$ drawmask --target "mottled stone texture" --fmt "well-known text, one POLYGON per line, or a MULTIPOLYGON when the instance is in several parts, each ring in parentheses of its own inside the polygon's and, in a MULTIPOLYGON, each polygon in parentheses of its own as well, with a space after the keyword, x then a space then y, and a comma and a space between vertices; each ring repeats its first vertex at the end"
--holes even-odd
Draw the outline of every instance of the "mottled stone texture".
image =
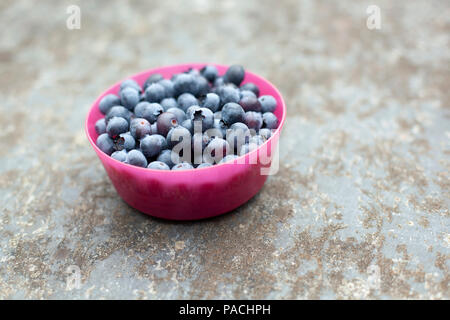
POLYGON ((0 196, 0 298, 298 298, 408 298, 449 299, 450 224, 449 220, 450 114, 450 4, 446 1, 205 1, 27 1, 1 1, 0 6, 0 196), (288 115, 280 146, 281 157, 280 170, 251 201, 232 213, 207 221, 184 223, 163 221, 140 214, 119 199, 84 134, 83 125, 88 108, 100 92, 123 77, 150 68, 179 62, 240 63, 276 84, 286 99, 288 115), (76 3, 82 8, 81 30, 66 29, 66 7, 76 3), (376 4, 381 8, 382 30, 366 29, 367 5, 376 4), (66 268, 76 264, 81 270, 82 280, 80 289, 66 290, 66 268))

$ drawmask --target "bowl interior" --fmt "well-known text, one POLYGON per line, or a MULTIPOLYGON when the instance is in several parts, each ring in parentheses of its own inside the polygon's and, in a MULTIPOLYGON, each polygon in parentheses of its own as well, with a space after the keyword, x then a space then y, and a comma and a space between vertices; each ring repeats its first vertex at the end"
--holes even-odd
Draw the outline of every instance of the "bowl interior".
MULTIPOLYGON (((113 159, 102 152, 95 144, 98 135, 95 130, 95 122, 105 116, 100 112, 98 105, 103 96, 112 93, 118 95, 120 84, 123 80, 118 82, 102 93, 96 100, 89 111, 86 121, 86 133, 91 144, 98 154, 109 158, 107 161, 112 164, 124 166, 134 170, 144 170, 148 172, 153 172, 158 175, 170 173, 164 171, 152 170, 129 165, 113 159)), ((274 113, 279 118, 279 125, 274 135, 278 135, 284 123, 286 115, 286 108, 281 95, 277 89, 268 81, 246 70, 246 74, 243 83, 252 82, 258 86, 260 90, 260 95, 272 95, 277 101, 277 107, 274 113)), ((196 63, 192 64, 185 64, 161 67, 142 72, 125 79, 134 79, 138 84, 142 86, 146 79, 152 74, 159 73, 166 79, 170 79, 173 74, 183 72, 191 68, 199 69, 206 65, 206 63, 201 64, 196 63)), ((178 174, 185 174, 188 172, 197 172, 205 170, 213 170, 217 167, 223 165, 216 165, 208 168, 179 171, 169 171, 178 174)), ((221 76, 228 70, 228 66, 214 64, 217 68, 221 76)), ((258 149, 253 151, 257 152, 258 149)))

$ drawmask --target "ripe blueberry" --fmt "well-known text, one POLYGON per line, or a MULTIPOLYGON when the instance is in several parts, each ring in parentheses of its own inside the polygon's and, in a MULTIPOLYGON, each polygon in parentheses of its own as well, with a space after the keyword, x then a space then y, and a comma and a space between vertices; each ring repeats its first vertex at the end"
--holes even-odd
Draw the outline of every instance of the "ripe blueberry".
POLYGON ((225 104, 222 110, 222 120, 223 120, 225 124, 230 125, 236 122, 243 122, 245 113, 241 106, 240 105, 236 103, 231 102, 226 104, 225 104))
POLYGON ((149 103, 151 104, 147 105, 142 114, 142 118, 144 118, 150 122, 152 124, 156 122, 158 117, 164 112, 163 108, 160 104, 156 103, 149 103))
POLYGON ((179 171, 186 170, 194 169, 192 165, 189 163, 185 162, 181 162, 173 166, 171 170, 175 171, 179 171))
POLYGON ((220 98, 217 94, 213 93, 208 93, 201 101, 201 103, 202 107, 210 109, 213 112, 219 111, 218 110, 220 106, 220 98))
POLYGON ((176 76, 176 77, 174 81, 174 95, 177 96, 181 95, 183 93, 190 93, 194 95, 196 95, 198 91, 197 83, 195 78, 196 77, 190 74, 183 73, 176 76))
POLYGON ((164 141, 165 140, 163 136, 157 135, 148 135, 141 139, 140 144, 140 148, 143 154, 148 158, 154 157, 158 155, 162 149, 163 147, 161 137, 164 141))
POLYGON ((269 112, 265 112, 262 117, 263 121, 262 127, 265 128, 272 129, 276 129, 278 125, 278 119, 273 113, 269 112))
POLYGON ((186 112, 189 107, 194 105, 198 105, 199 103, 195 96, 189 93, 183 93, 178 97, 177 102, 179 108, 186 112))
POLYGON ((151 75, 150 75, 145 82, 143 86, 143 90, 145 91, 150 84, 156 83, 164 79, 162 75, 158 73, 156 73, 151 75))
POLYGON ((216 67, 212 65, 207 65, 200 70, 201 75, 205 77, 210 83, 213 83, 216 78, 218 75, 218 71, 216 67))
POLYGON ((126 163, 130 164, 131 165, 142 167, 146 167, 147 165, 147 161, 145 157, 142 152, 136 149, 133 149, 127 153, 126 163))
POLYGON ((239 102, 240 106, 241 105, 245 112, 251 111, 260 112, 261 112, 261 105, 260 101, 255 97, 257 96, 251 97, 253 96, 244 96, 239 102))
POLYGON ((109 137, 110 136, 106 133, 99 135, 96 141, 96 145, 98 146, 100 150, 109 155, 111 155, 114 151, 114 141, 109 137))
POLYGON ((276 109, 277 103, 274 97, 270 95, 265 95, 258 98, 261 104, 261 109, 262 113, 271 112, 272 112, 276 109))
POLYGON ((248 90, 252 92, 258 97, 260 93, 258 86, 257 86, 253 83, 249 82, 244 84, 240 86, 241 91, 248 90))
POLYGON ((121 162, 125 162, 127 157, 127 152, 124 150, 120 150, 122 151, 116 151, 111 154, 111 156, 112 158, 121 162))
POLYGON ((173 98, 166 98, 162 100, 161 103, 160 103, 164 110, 165 111, 166 111, 171 108, 177 108, 178 106, 177 101, 173 98))
POLYGON ((170 170, 170 168, 166 163, 159 161, 152 161, 147 167, 147 168, 157 170, 170 170))
POLYGON ((128 79, 124 81, 120 84, 120 90, 118 91, 121 91, 128 87, 130 87, 138 91, 139 92, 141 91, 141 87, 139 85, 135 80, 131 79, 128 79))
POLYGON ((142 118, 136 118, 131 121, 130 128, 130 132, 132 136, 136 139, 140 139, 151 133, 151 126, 150 124, 146 119, 142 118))
POLYGON ((129 110, 133 110, 138 103, 139 103, 140 99, 139 91, 131 87, 125 87, 124 89, 120 91, 119 96, 120 94, 121 104, 129 110))
POLYGON ((167 110, 167 112, 172 113, 176 116, 178 123, 182 123, 182 122, 187 119, 186 114, 182 109, 175 107, 176 108, 171 108, 167 110))
POLYGON ((192 135, 194 130, 194 125, 192 121, 193 120, 187 119, 185 120, 181 123, 181 127, 182 126, 188 130, 192 135))
POLYGON ((121 151, 119 150, 124 150, 128 151, 134 149, 136 145, 135 139, 134 138, 131 134, 130 132, 128 132, 120 134, 115 143, 115 149, 121 151))
POLYGON ((169 166, 171 169, 175 164, 180 162, 179 157, 176 153, 169 149, 165 149, 167 150, 162 150, 160 154, 158 155, 157 160, 162 162, 169 166))
POLYGON ((263 128, 259 130, 258 134, 266 140, 267 140, 271 137, 272 133, 270 129, 266 128, 263 128))
POLYGON ((194 110, 190 117, 190 118, 194 123, 194 129, 195 127, 195 123, 196 121, 200 121, 202 126, 202 132, 213 127, 214 123, 214 115, 212 111, 210 109, 206 108, 201 108, 194 110))
POLYGON ((230 102, 238 103, 240 99, 240 97, 239 90, 229 85, 224 85, 218 89, 218 94, 220 98, 221 102, 221 105, 224 105, 230 102))
POLYGON ((173 128, 178 126, 178 122, 175 115, 173 113, 165 112, 160 115, 159 116, 156 123, 157 123, 157 129, 159 134, 163 136, 167 136, 169 130, 173 128))
POLYGON ((129 125, 127 120, 123 118, 119 117, 112 117, 108 122, 106 129, 106 131, 111 138, 115 138, 120 134, 127 132, 129 128, 129 125))
POLYGON ((247 113, 246 111, 244 118, 244 122, 247 126, 248 128, 253 129, 257 131, 261 128, 262 124, 262 117, 260 112, 248 111, 247 113))
POLYGON ((95 126, 95 130, 98 135, 100 135, 106 132, 106 122, 104 118, 102 118, 97 121, 96 120, 95 126))
POLYGON ((158 82, 158 84, 159 84, 164 88, 165 92, 165 97, 168 98, 173 97, 174 93, 174 85, 172 81, 168 79, 164 79, 158 82))
POLYGON ((237 86, 239 86, 243 80, 245 76, 245 72, 243 67, 239 65, 231 65, 227 70, 224 76, 226 82, 230 82, 236 85, 237 86))
POLYGON ((160 101, 166 97, 166 93, 165 89, 161 84, 157 83, 153 83, 148 86, 145 91, 145 99, 150 102, 155 102, 159 103, 160 101))
POLYGON ((119 97, 113 94, 107 94, 100 100, 99 104, 99 108, 102 114, 107 114, 110 109, 114 106, 120 105, 121 103, 119 97))

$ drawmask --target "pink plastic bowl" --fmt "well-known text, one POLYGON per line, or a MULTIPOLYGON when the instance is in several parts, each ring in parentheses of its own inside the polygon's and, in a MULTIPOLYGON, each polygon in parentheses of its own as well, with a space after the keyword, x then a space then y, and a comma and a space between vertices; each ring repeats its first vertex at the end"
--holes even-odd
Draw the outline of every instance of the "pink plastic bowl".
MULTIPOLYGON (((205 168, 182 171, 161 171, 148 169, 130 165, 117 161, 101 151, 96 145, 97 134, 95 130, 95 122, 105 116, 99 111, 98 104, 102 97, 111 93, 118 94, 120 82, 114 85, 100 95, 93 104, 87 116, 85 126, 87 137, 102 163, 115 188, 124 201, 137 210, 156 217, 174 220, 196 220, 216 216, 231 211, 251 199, 262 187, 268 176, 261 174, 261 169, 270 167, 271 158, 278 142, 279 136, 285 120, 286 112, 285 104, 279 91, 268 81, 250 72, 247 72, 243 83, 252 82, 259 87, 261 95, 271 94, 277 101, 277 108, 274 113, 279 118, 279 126, 273 135, 264 145, 240 158, 240 163, 244 160, 246 164, 226 163, 205 168), (259 161, 261 149, 268 150, 265 161, 259 161)), ((165 78, 170 78, 173 74, 185 71, 190 67, 201 69, 206 64, 183 64, 152 69, 130 77, 142 85, 149 75, 160 72, 165 78)), ((216 65, 220 74, 224 74, 228 66, 216 65)))

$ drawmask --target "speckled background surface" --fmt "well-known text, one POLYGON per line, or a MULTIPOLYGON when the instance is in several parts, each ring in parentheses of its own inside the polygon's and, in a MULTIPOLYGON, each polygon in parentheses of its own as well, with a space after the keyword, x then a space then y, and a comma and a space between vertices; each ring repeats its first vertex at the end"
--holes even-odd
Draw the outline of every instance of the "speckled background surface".
POLYGON ((0 298, 158 298, 307 298, 408 298, 449 299, 450 235, 449 209, 450 125, 450 5, 448 1, 217 1, 84 1, 4 1, 0 1, 0 113, 0 298), (259 194, 247 204, 230 214, 202 222, 176 223, 149 218, 127 206, 117 196, 83 131, 83 122, 90 105, 103 90, 120 79, 145 69, 173 63, 207 61, 226 64, 240 63, 276 84, 286 99, 288 115, 280 146, 281 160, 279 174, 271 176, 259 194), (81 30, 66 29, 66 7, 77 3, 81 9, 81 30), (366 29, 366 8, 373 3, 381 8, 381 30, 366 29), (66 290, 67 267, 77 265, 81 272, 81 288, 66 290))

